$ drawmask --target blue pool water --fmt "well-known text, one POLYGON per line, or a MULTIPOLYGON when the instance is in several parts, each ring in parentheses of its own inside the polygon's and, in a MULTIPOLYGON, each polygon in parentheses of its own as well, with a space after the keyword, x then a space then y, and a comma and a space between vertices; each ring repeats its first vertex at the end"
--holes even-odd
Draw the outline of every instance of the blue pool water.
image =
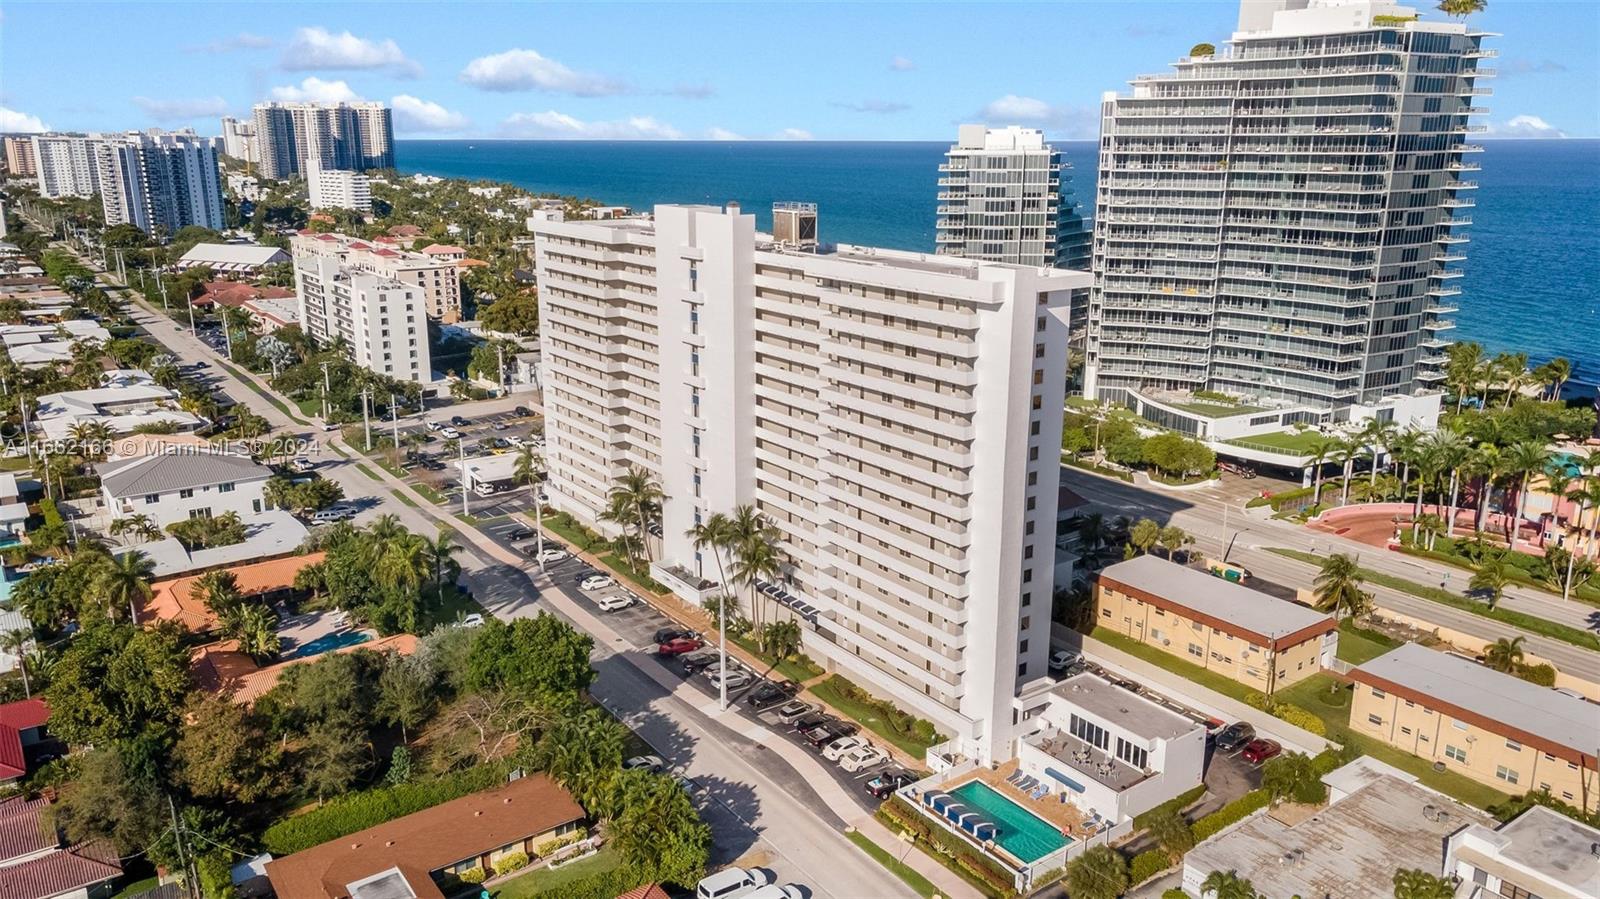
POLYGON ((286 658, 303 658, 366 642, 372 638, 369 634, 358 631, 348 631, 328 634, 300 646, 286 656, 286 658))
POLYGON ((1057 828, 1007 798, 981 781, 973 781, 950 791, 950 795, 990 819, 996 826, 996 842, 1009 853, 1029 864, 1066 846, 1069 841, 1057 828))

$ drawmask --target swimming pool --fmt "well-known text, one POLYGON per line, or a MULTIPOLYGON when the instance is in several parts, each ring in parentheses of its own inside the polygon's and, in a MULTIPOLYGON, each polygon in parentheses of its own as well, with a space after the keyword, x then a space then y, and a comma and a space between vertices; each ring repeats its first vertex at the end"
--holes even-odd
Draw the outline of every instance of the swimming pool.
POLYGON ((1025 862, 1031 863, 1060 849, 1070 842, 1057 828, 1007 798, 982 781, 974 780, 949 792, 952 797, 990 819, 996 826, 996 842, 1008 852, 1025 862))
POLYGON ((285 656, 285 658, 303 658, 366 642, 371 639, 371 635, 361 631, 345 631, 325 635, 300 646, 285 656))

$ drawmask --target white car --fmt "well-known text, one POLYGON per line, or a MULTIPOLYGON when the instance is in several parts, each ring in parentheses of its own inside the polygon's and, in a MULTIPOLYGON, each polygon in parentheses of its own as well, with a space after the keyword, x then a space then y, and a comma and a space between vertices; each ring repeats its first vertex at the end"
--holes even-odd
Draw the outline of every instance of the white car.
POLYGON ((580 583, 580 588, 587 591, 594 591, 604 589, 611 586, 615 583, 614 579, 608 576, 596 574, 585 578, 580 583))
POLYGON ((768 884, 759 888, 754 891, 743 895, 740 899, 804 899, 804 894, 798 886, 793 884, 780 885, 776 884, 768 884))
POLYGON ((306 457, 295 457, 289 464, 289 468, 293 471, 299 473, 304 473, 309 472, 315 469, 315 463, 306 457))
POLYGON ((771 884, 771 878, 766 872, 759 869, 750 869, 730 867, 703 878, 697 885, 695 895, 696 899, 733 899, 745 896, 754 890, 771 884))
POLYGON ((512 446, 521 448, 524 444, 526 440, 520 435, 511 435, 505 438, 512 446))
POLYGON ((600 599, 597 603, 597 607, 602 611, 609 612, 616 611, 627 608, 633 605, 634 601, 633 597, 625 595, 613 595, 600 599))
POLYGON ((485 622, 484 616, 479 613, 473 613, 465 616, 460 622, 458 626, 464 628, 473 628, 482 626, 485 622))
POLYGON ((538 561, 548 564, 562 561, 568 558, 569 554, 566 550, 552 548, 541 551, 538 555, 538 561))
POLYGON ((854 773, 887 761, 889 757, 885 752, 869 745, 849 751, 839 758, 838 763, 844 771, 854 773))
POLYGON ((822 750, 823 757, 830 761, 837 761, 846 753, 859 748, 869 746, 868 741, 854 735, 841 737, 824 746, 822 750))
POLYGON ((459 439, 462 435, 457 429, 452 426, 446 426, 440 429, 440 434, 447 439, 459 439))
POLYGON ((665 760, 656 755, 643 755, 629 758, 623 764, 624 770, 645 770, 655 773, 664 770, 666 766, 665 760))
POLYGON ((1047 661, 1049 670, 1056 671, 1064 671, 1077 663, 1080 658, 1079 654, 1073 651, 1064 649, 1052 652, 1047 661))
POLYGON ((445 425, 441 422, 434 420, 428 420, 425 424, 427 431, 434 432, 440 431, 445 428, 445 425))
POLYGON ((736 689, 749 684, 753 679, 751 674, 735 669, 725 673, 720 672, 711 678, 711 685, 715 688, 721 688, 725 681, 728 689, 736 689))
POLYGON ((311 521, 315 524, 327 524, 347 520, 355 517, 356 511, 348 507, 334 506, 313 513, 311 521))

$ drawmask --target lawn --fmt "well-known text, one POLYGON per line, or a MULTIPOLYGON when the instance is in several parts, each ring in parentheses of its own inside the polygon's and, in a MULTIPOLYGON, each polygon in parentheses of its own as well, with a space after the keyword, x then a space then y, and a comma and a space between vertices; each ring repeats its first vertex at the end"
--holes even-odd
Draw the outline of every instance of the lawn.
POLYGON ((436 591, 430 586, 424 587, 424 593, 430 604, 418 624, 418 633, 426 634, 437 626, 455 623, 463 615, 474 613, 482 613, 484 610, 478 602, 452 585, 447 584, 444 591, 443 603, 434 605, 438 598, 436 591))
POLYGON ((32 469, 32 464, 26 455, 15 457, 8 457, 0 458, 0 471, 17 471, 32 469))
POLYGON ((599 556, 599 561, 621 577, 641 589, 654 594, 668 594, 670 590, 629 564, 625 557, 616 553, 608 552, 599 556))
POLYGON ((1101 641, 1123 652, 1162 668, 1207 688, 1242 702, 1249 702, 1252 695, 1260 695, 1258 691, 1223 675, 1185 661, 1165 652, 1104 628, 1096 627, 1089 636, 1093 639, 1101 641))
POLYGON ((623 864, 620 853, 609 847, 586 859, 569 863, 553 871, 541 868, 489 888, 490 895, 495 899, 523 899, 527 897, 547 895, 552 896, 559 895, 564 887, 579 880, 616 869, 623 864))
POLYGON ((939 895, 938 888, 910 866, 898 860, 890 853, 859 832, 853 829, 846 832, 847 838, 885 868, 903 881, 920 896, 929 897, 939 895))
POLYGON ((1200 401, 1191 402, 1176 402, 1164 404, 1181 411, 1210 418, 1216 418, 1243 415, 1263 411, 1260 407, 1200 401))
MULTIPOLYGON (((1438 587, 1423 584, 1361 567, 1359 571, 1365 582, 1392 589, 1435 602, 1590 650, 1600 650, 1600 637, 1591 632, 1506 608, 1502 606, 1491 609, 1488 605, 1438 587)), ((1316 555, 1286 548, 1268 547, 1269 551, 1313 565, 1319 566, 1326 560, 1316 555)))
POLYGON ((935 732, 931 724, 914 718, 886 701, 872 697, 860 698, 866 694, 845 678, 836 675, 811 687, 810 692, 840 712, 888 741, 919 761, 926 757, 927 748, 946 739, 935 732), (890 719, 901 719, 902 725, 897 727, 890 719))
MULTIPOLYGON (((305 424, 309 422, 303 421, 291 411, 289 407, 274 394, 264 390, 249 377, 226 363, 218 362, 219 367, 242 382, 253 391, 265 399, 272 405, 292 420, 305 424)), ((305 411, 302 406, 301 412, 305 411)))
POLYGON ((1225 442, 1243 447, 1278 453, 1294 455, 1309 455, 1314 452, 1315 445, 1327 438, 1316 430, 1309 429, 1298 432, 1290 431, 1261 434, 1243 438, 1232 439, 1225 442))
POLYGON ((1351 685, 1341 684, 1333 691, 1329 691, 1330 677, 1312 677, 1279 691, 1276 698, 1303 708, 1319 717, 1324 723, 1330 740, 1348 745, 1360 752, 1414 775, 1425 785, 1467 804, 1482 808, 1507 801, 1508 795, 1455 772, 1434 770, 1430 762, 1350 730, 1348 725, 1351 685))
POLYGON ((781 676, 796 682, 804 682, 825 673, 823 669, 804 657, 792 657, 779 661, 774 667, 771 657, 760 651, 754 639, 748 636, 734 637, 730 635, 729 640, 741 647, 774 668, 781 676))
POLYGON ((1340 622, 1339 628, 1340 632, 1337 650, 1337 657, 1349 663, 1358 665, 1384 654, 1401 644, 1380 633, 1359 627, 1347 619, 1340 622))

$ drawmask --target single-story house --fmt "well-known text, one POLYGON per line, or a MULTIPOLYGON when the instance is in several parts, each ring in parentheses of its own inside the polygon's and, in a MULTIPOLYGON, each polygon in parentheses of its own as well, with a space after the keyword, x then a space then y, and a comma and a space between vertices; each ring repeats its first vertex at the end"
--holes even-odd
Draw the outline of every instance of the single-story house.
MULTIPOLYGON (((195 574, 151 583, 152 595, 139 609, 140 621, 175 621, 191 632, 202 633, 215 628, 218 622, 216 616, 198 593, 196 585, 204 574, 195 574)), ((269 603, 293 591, 295 578, 301 570, 322 560, 327 555, 321 551, 307 554, 255 562, 218 569, 233 573, 240 595, 269 603)))
POLYGON ((29 768, 27 759, 29 748, 48 739, 46 727, 50 714, 49 705, 41 698, 33 698, 0 705, 0 784, 15 782, 25 776, 29 768))
POLYGON ((0 550, 19 542, 26 532, 25 524, 28 517, 28 507, 22 498, 18 481, 14 473, 0 473, 0 550))
POLYGON ((46 811, 50 803, 45 798, 29 799, 23 795, 0 800, 0 895, 8 899, 100 899, 111 895, 113 882, 123 873, 115 848, 103 843, 67 844, 49 821, 46 811))
POLYGON ((413 899, 445 899, 441 883, 447 876, 492 866, 504 857, 519 852, 535 857, 534 847, 551 838, 583 830, 586 813, 565 789, 544 774, 531 774, 491 790, 476 793, 336 839, 267 863, 267 874, 278 896, 296 899, 364 899, 382 897, 409 897, 413 899))
POLYGON ((106 424, 114 434, 128 434, 141 425, 169 423, 181 431, 197 430, 203 423, 199 417, 178 407, 176 393, 151 382, 69 391, 39 396, 31 421, 48 441, 68 441, 73 426, 80 423, 97 422, 106 424))
POLYGON ((179 268, 205 266, 220 274, 254 275, 267 265, 291 261, 291 255, 280 247, 236 244, 199 243, 192 248, 176 263, 179 268))

